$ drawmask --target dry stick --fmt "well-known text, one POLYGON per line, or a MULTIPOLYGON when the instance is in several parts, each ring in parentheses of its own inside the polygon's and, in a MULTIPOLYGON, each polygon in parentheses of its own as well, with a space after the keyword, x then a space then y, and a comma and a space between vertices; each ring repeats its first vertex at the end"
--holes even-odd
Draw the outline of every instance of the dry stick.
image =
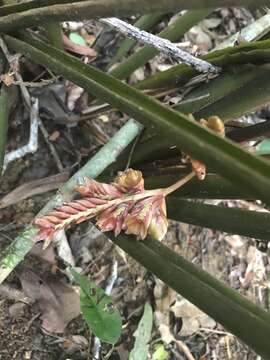
POLYGON ((18 65, 14 60, 18 60, 14 56, 10 54, 5 43, 0 36, 0 46, 10 66, 13 71, 15 79, 18 81, 22 94, 24 100, 26 105, 30 112, 30 131, 29 140, 28 144, 5 155, 4 160, 3 169, 3 173, 9 163, 24 156, 29 153, 33 153, 37 151, 38 147, 38 129, 39 111, 38 100, 34 98, 32 102, 28 91, 23 83, 23 80, 20 73, 17 71, 18 65))
POLYGON ((28 144, 5 155, 3 169, 4 172, 9 163, 24 156, 29 153, 33 153, 37 151, 38 147, 38 122, 39 118, 38 109, 39 111, 38 104, 38 99, 36 99, 31 108, 30 115, 30 133, 29 140, 28 144))
MULTIPOLYGON (((58 192, 41 211, 38 215, 39 217, 41 213, 46 213, 66 201, 70 201, 74 195, 74 187, 76 186, 78 179, 84 176, 95 178, 103 172, 105 168, 115 161, 117 157, 136 137, 142 129, 142 125, 133 120, 129 120, 110 140, 102 149, 89 160, 86 165, 75 174, 62 186, 58 192)), ((30 225, 14 240, 4 252, 0 261, 0 285, 17 265, 23 260, 25 256, 31 249, 34 244, 33 239, 37 232, 37 229, 30 225)))
POLYGON ((102 23, 107 24, 115 28, 122 33, 143 43, 152 46, 167 55, 177 59, 186 64, 193 67, 198 71, 204 73, 218 73, 222 70, 218 67, 214 66, 206 61, 197 58, 179 48, 177 45, 168 40, 149 33, 143 30, 141 30, 117 18, 105 18, 100 20, 102 23))

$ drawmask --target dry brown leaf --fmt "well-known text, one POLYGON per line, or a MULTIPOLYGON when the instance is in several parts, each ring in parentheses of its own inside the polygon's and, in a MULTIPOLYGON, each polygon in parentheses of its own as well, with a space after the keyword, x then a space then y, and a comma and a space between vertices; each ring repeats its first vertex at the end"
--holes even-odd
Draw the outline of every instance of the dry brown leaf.
POLYGON ((69 172, 65 171, 65 172, 37 180, 32 181, 21 185, 9 193, 0 200, 0 209, 4 208, 8 206, 13 205, 22 200, 35 195, 44 193, 58 188, 67 180, 69 176, 69 172))
POLYGON ((42 277, 33 272, 31 269, 21 266, 18 273, 25 294, 38 302, 42 312, 42 327, 49 332, 63 332, 70 321, 75 318, 80 314, 80 307, 79 294, 70 286, 57 278, 43 275, 42 277))
POLYGON ((206 314, 194 305, 187 300, 183 299, 175 302, 175 303, 171 308, 171 310, 177 318, 182 318, 183 325, 180 332, 182 336, 188 336, 193 335, 197 331, 198 331, 200 327, 213 328, 216 326, 216 322, 206 314))

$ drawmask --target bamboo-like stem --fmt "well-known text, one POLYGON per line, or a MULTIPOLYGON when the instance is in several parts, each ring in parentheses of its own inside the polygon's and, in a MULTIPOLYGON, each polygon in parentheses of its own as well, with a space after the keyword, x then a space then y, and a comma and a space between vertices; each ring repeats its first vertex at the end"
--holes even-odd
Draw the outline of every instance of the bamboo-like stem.
POLYGON ((190 66, 194 67, 197 71, 205 73, 218 73, 222 70, 220 68, 216 67, 205 61, 197 58, 187 52, 180 49, 179 47, 168 40, 149 33, 123 21, 117 18, 107 18, 105 19, 101 19, 100 21, 113 27, 122 33, 123 33, 129 37, 133 38, 144 44, 147 44, 157 49, 168 56, 174 57, 176 59, 190 66))
MULTIPOLYGON (((133 120, 129 120, 98 153, 89 160, 86 165, 70 178, 68 182, 62 186, 58 192, 41 211, 37 216, 46 213, 62 203, 71 200, 74 194, 74 188, 77 183, 78 179, 84 176, 88 176, 94 178, 98 176, 106 167, 114 161, 118 155, 130 142, 134 140, 142 129, 141 125, 133 120)), ((0 261, 0 285, 16 266, 23 260, 25 255, 29 252, 34 244, 33 239, 38 230, 32 226, 28 226, 8 247, 4 252, 0 261)))

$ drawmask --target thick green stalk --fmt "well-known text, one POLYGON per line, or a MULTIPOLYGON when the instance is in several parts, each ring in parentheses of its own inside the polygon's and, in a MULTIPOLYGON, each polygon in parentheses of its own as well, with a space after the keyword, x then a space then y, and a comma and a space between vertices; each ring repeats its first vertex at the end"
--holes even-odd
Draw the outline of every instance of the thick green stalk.
POLYGON ((226 139, 220 137, 191 120, 186 116, 173 110, 114 78, 82 63, 77 59, 48 45, 37 39, 29 36, 23 37, 27 42, 16 39, 5 35, 5 40, 16 50, 25 54, 47 66, 81 86, 94 95, 116 107, 145 124, 153 123, 163 135, 171 137, 176 143, 180 143, 183 150, 203 162, 208 166, 240 186, 243 186, 260 199, 270 204, 270 168, 268 163, 260 158, 250 154, 226 139))
MULTIPOLYGON (((45 213, 64 202, 70 201, 74 195, 74 188, 81 177, 88 176, 94 178, 100 175, 103 170, 115 160, 118 155, 141 131, 142 126, 133 120, 129 120, 110 140, 99 152, 95 155, 75 174, 60 188, 58 192, 39 213, 38 216, 45 213)), ((37 229, 29 225, 11 244, 1 255, 0 266, 0 285, 16 266, 23 260, 25 256, 31 249, 34 244, 33 240, 36 233, 37 229)))
POLYGON ((8 90, 5 85, 3 85, 1 90, 0 97, 0 177, 2 173, 2 168, 4 160, 5 152, 5 148, 7 135, 8 123, 9 112, 8 95, 8 90))
POLYGON ((258 307, 242 296, 219 281, 214 278, 203 270, 189 262, 159 242, 148 238, 144 241, 138 242, 133 239, 129 236, 120 236, 115 238, 111 236, 114 242, 141 264, 172 288, 217 321, 247 344, 252 347, 255 351, 266 359, 270 358, 270 314, 258 307))
MULTIPOLYGON (((177 20, 162 31, 157 35, 163 38, 169 39, 170 41, 175 42, 179 40, 191 27, 195 25, 204 18, 211 13, 212 9, 206 9, 202 10, 195 10, 186 12, 184 15, 180 16, 177 20)), ((127 77, 140 67, 144 65, 151 59, 160 52, 150 46, 145 46, 136 52, 132 55, 126 60, 111 71, 110 74, 119 79, 123 79, 127 77)))
POLYGON ((168 209, 168 218, 173 220, 218 230, 226 232, 255 238, 268 241, 270 240, 270 214, 266 212, 260 212, 234 208, 228 208, 221 206, 209 205, 175 198, 173 193, 171 198, 170 196, 167 201, 168 209))
MULTIPOLYGON (((158 14, 153 14, 145 15, 141 16, 133 25, 140 29, 148 31, 157 24, 165 17, 168 15, 163 13, 162 14, 156 13, 158 14)), ((127 38, 121 42, 121 43, 116 53, 108 65, 108 69, 113 65, 118 62, 122 60, 135 45, 136 45, 137 41, 133 39, 127 38)))

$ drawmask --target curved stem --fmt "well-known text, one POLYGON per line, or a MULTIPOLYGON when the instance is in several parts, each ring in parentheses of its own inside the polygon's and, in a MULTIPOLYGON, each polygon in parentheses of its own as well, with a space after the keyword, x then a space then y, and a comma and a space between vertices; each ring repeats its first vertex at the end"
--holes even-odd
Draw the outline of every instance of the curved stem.
POLYGON ((193 170, 192 172, 188 174, 188 175, 183 178, 182 178, 172 185, 168 187, 163 190, 163 194, 166 196, 171 193, 173 192, 185 184, 189 181, 195 176, 195 172, 193 170))

